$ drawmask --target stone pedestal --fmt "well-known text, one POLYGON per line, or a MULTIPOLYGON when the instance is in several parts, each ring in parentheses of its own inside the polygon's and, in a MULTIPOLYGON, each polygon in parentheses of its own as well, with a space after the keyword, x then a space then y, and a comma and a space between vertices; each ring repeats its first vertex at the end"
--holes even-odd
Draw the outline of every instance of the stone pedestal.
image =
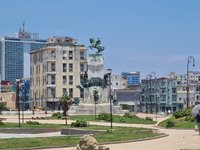
MULTIPOLYGON (((99 84, 91 84, 96 86, 91 86, 87 88, 84 88, 84 99, 80 102, 79 106, 71 106, 69 112, 69 114, 95 114, 94 91, 98 91, 98 98, 96 106, 96 114, 103 113, 110 113, 110 109, 109 92, 109 86, 97 86, 99 84)), ((104 77, 104 72, 103 67, 104 63, 104 59, 102 54, 90 54, 88 57, 88 65, 87 78, 94 83, 94 79, 98 83, 103 81, 104 85, 105 84, 104 77)), ((112 109, 114 114, 123 114, 123 112, 120 106, 113 106, 112 109)))
MULTIPOLYGON (((69 115, 72 114, 95 114, 95 104, 81 104, 78 106, 71 106, 69 111, 69 115)), ((108 103, 103 103, 101 104, 96 104, 96 114, 105 113, 110 113, 110 104, 108 103)), ((112 110, 113 114, 122 114, 124 113, 120 106, 112 106, 112 110)))
MULTIPOLYGON (((88 57, 88 79, 104 79, 104 72, 103 67, 104 63, 104 59, 102 54, 90 54, 88 57)), ((99 95, 99 99, 98 102, 99 104, 104 103, 108 103, 109 91, 109 87, 103 88, 99 86, 91 86, 93 87, 85 88, 84 91, 84 98, 83 103, 91 104, 94 103, 94 98, 93 96, 94 90, 98 91, 99 95)))

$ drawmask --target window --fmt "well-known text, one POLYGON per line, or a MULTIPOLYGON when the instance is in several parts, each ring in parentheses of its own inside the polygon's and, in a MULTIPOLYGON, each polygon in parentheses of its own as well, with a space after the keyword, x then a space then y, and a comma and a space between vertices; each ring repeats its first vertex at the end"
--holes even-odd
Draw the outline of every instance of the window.
POLYGON ((51 78, 51 84, 55 84, 55 75, 52 75, 51 78))
POLYGON ((67 53, 64 49, 63 51, 63 60, 66 60, 67 58, 67 53))
POLYGON ((69 59, 73 59, 73 51, 69 51, 69 59))
POLYGON ((73 72, 73 64, 71 63, 69 63, 69 72, 73 72))
POLYGON ((175 94, 176 92, 176 88, 172 88, 172 93, 175 94))
POLYGON ((69 88, 69 96, 72 97, 73 97, 73 88, 69 88))
POLYGON ((83 98, 84 98, 84 90, 81 90, 80 93, 80 97, 83 98))
POLYGON ((51 71, 55 71, 56 70, 55 63, 51 63, 51 71))
POLYGON ((66 84, 67 83, 67 79, 66 76, 63 76, 63 84, 66 84))
POLYGON ((51 51, 51 58, 54 59, 56 58, 55 50, 51 51))
POLYGON ((63 95, 67 94, 67 89, 65 88, 63 88, 63 95))
POLYGON ((55 97, 56 93, 54 92, 56 92, 55 88, 51 88, 51 93, 52 97, 55 97))
POLYGON ((163 80, 161 83, 161 86, 165 86, 165 82, 163 80))
POLYGON ((80 59, 83 60, 85 59, 85 55, 84 51, 81 51, 80 54, 80 59))
POLYGON ((80 71, 83 72, 85 71, 84 66, 85 65, 81 63, 80 66, 80 71))
POLYGON ((69 85, 73 85, 73 76, 69 76, 69 85))
POLYGON ((67 71, 67 67, 66 63, 63 63, 63 72, 66 72, 67 71))

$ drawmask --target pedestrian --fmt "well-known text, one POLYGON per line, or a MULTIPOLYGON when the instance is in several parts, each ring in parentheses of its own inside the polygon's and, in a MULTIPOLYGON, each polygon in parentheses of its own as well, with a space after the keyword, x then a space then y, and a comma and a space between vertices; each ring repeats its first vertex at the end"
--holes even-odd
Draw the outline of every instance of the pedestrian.
POLYGON ((196 116, 196 120, 199 133, 200 136, 200 110, 198 110, 198 112, 196 116))

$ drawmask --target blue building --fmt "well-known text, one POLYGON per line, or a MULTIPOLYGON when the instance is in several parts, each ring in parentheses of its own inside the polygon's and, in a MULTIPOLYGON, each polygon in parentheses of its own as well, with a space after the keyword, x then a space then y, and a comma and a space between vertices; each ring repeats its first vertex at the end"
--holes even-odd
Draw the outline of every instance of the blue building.
POLYGON ((30 77, 30 57, 29 53, 34 50, 45 46, 46 40, 39 39, 36 35, 37 34, 32 34, 28 33, 23 30, 20 29, 20 30, 15 37, 11 37, 7 36, 0 37, 0 72, 1 80, 7 80, 11 82, 11 83, 15 83, 15 81, 18 77, 20 79, 26 77, 24 78, 30 77))
POLYGON ((138 72, 122 72, 122 77, 127 79, 128 81, 128 86, 139 84, 140 84, 140 72, 136 71, 138 72))

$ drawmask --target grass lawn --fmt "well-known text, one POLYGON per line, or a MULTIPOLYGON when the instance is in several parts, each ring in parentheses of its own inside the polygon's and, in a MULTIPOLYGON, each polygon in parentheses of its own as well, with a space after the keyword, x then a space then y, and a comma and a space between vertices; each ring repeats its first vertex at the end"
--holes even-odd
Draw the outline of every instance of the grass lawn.
MULTIPOLYGON (((34 125, 30 125, 26 123, 22 123, 24 124, 21 123, 21 126, 23 128, 66 128, 70 126, 71 125, 57 124, 44 124, 34 125)), ((18 123, 11 123, 5 122, 4 124, 6 125, 0 125, 0 128, 18 128, 18 126, 19 128, 18 123)))
POLYGON ((194 122, 186 121, 184 119, 185 117, 177 119, 176 120, 173 116, 173 118, 170 118, 160 123, 159 126, 164 127, 166 128, 167 124, 167 122, 169 119, 173 119, 175 124, 174 125, 172 128, 179 129, 194 129, 194 127, 196 123, 194 120, 194 122))
MULTIPOLYGON (((154 133, 152 130, 148 129, 141 128, 121 127, 113 127, 113 129, 112 133, 106 131, 109 131, 110 127, 102 126, 90 126, 82 129, 86 129, 103 130, 105 131, 101 133, 93 136, 97 139, 99 143, 111 142, 118 141, 122 141, 140 139, 144 138, 153 137, 160 135, 162 134, 158 133, 154 133)), ((45 147, 56 146, 73 145, 77 145, 80 138, 80 136, 75 136, 71 137, 65 136, 61 136, 63 137, 55 137, 35 138, 22 138, 4 139, 0 139, 0 149, 28 148, 35 147, 45 147)), ((52 128, 56 126, 51 124, 46 124, 42 126, 45 127, 52 128)), ((5 126, 9 126, 14 128, 16 124, 11 125, 12 123, 8 124, 5 124, 5 126)), ((58 128, 63 128, 63 125, 57 125, 58 128)), ((41 125, 35 125, 36 126, 34 127, 39 126, 41 125)))
MULTIPOLYGON (((113 118, 113 122, 118 123, 127 123, 142 124, 154 124, 157 122, 149 120, 141 118, 136 118, 138 117, 131 118, 120 116, 114 115, 113 118)), ((78 120, 93 121, 101 121, 99 120, 95 120, 95 116, 93 115, 78 115, 76 116, 70 116, 70 119, 73 120, 78 120)))

